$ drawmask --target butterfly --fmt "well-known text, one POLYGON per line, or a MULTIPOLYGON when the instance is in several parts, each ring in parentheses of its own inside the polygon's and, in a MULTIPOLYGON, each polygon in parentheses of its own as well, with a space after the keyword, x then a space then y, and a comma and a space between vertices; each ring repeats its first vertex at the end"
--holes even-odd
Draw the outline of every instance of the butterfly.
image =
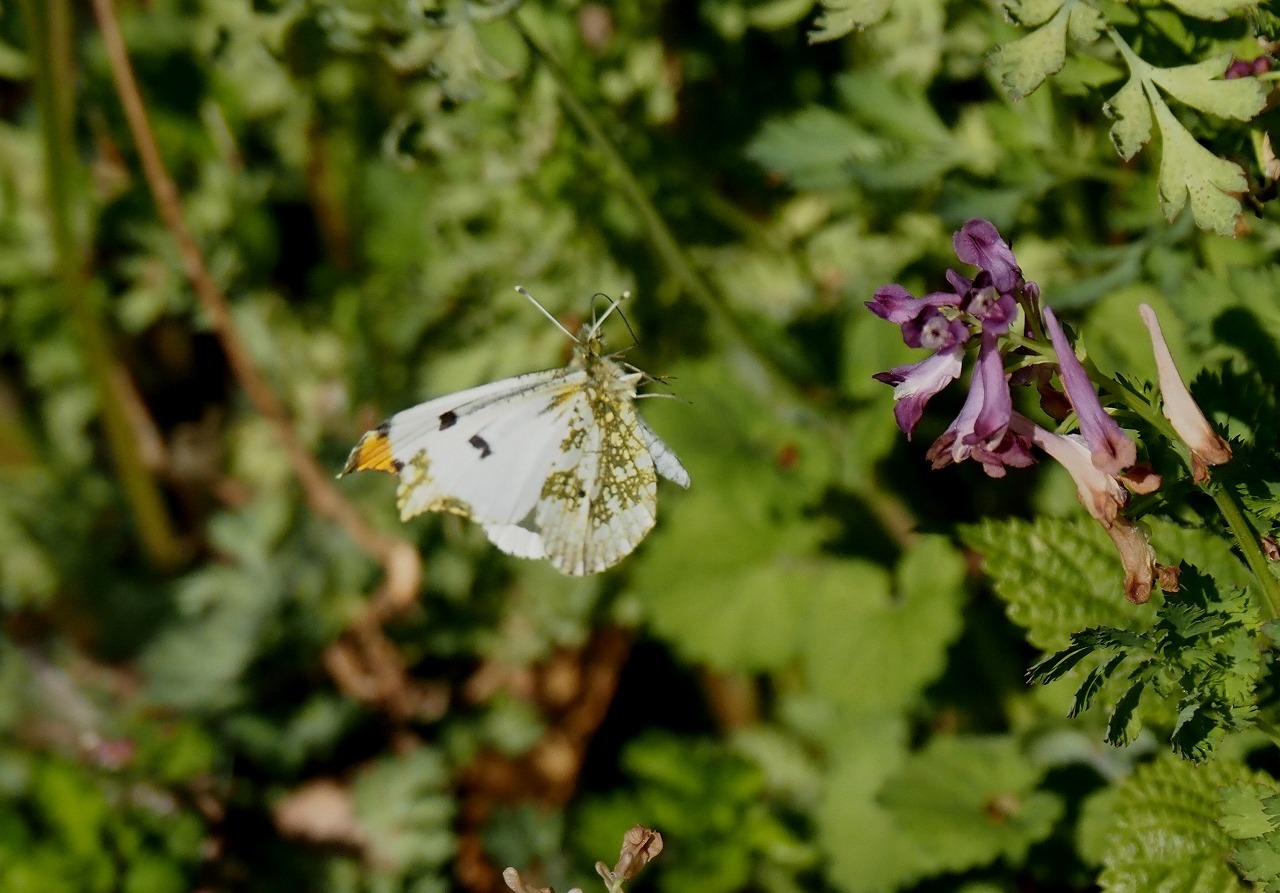
POLYGON ((687 488, 691 479, 678 459, 636 412, 637 388, 656 379, 614 354, 604 353, 600 326, 621 303, 615 299, 601 316, 574 336, 522 287, 516 288, 573 341, 573 357, 567 367, 523 374, 434 399, 395 414, 359 439, 340 474, 370 469, 399 475, 397 503, 402 521, 425 512, 447 512, 479 522, 491 542, 503 552, 520 557, 546 560, 567 575, 593 574, 608 569, 634 550, 656 523, 657 474, 687 488))

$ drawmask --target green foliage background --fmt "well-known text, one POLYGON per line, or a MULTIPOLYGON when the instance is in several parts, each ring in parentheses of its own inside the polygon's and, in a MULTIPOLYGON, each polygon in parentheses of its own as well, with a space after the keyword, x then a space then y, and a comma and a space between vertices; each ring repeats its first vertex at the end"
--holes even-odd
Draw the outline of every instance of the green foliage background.
POLYGON ((667 849, 636 883, 658 891, 1135 890, 1280 890, 1275 684, 1254 578, 1198 504, 1148 520, 1160 562, 1200 568, 1185 613, 1125 602, 1116 555, 1060 469, 1043 464, 995 482, 968 465, 930 472, 923 453, 960 407, 960 385, 936 399, 910 442, 894 426, 891 391, 870 375, 917 357, 861 305, 887 281, 925 294, 953 264, 949 237, 968 217, 990 218, 1104 372, 1150 382, 1155 370, 1135 306, 1152 303, 1203 403, 1238 448, 1236 486, 1262 534, 1276 522, 1276 370, 1280 368, 1280 233, 1268 178, 1271 75, 1223 80, 1230 59, 1255 59, 1280 34, 1268 6, 1247 0, 965 2, 858 0, 526 0, 120 0, 117 13, 165 165, 234 325, 306 450, 335 472, 362 430, 424 398, 566 361, 566 340, 511 289, 521 283, 566 322, 590 315, 593 294, 630 291, 631 361, 670 380, 678 400, 644 401, 641 411, 691 472, 691 489, 660 486, 658 527, 634 555, 602 576, 575 580, 495 552, 477 528, 448 516, 398 522, 390 478, 356 474, 337 486, 373 530, 410 540, 425 569, 420 593, 399 611, 367 620, 383 575, 377 560, 308 498, 272 426, 247 398, 147 187, 90 4, 33 0, 0 8, 0 890, 18 893, 215 890, 420 891, 493 888, 508 864, 539 884, 586 886, 637 821, 663 832, 667 849), (1094 639, 1156 654, 1142 699, 1095 677, 1093 713, 1072 699, 1090 664, 1061 668, 1071 683, 1028 686, 1026 668, 1100 628, 1094 639), (401 700, 365 692, 342 656, 373 635, 401 700), (1212 689, 1221 716, 1190 745, 1182 708, 1212 689))

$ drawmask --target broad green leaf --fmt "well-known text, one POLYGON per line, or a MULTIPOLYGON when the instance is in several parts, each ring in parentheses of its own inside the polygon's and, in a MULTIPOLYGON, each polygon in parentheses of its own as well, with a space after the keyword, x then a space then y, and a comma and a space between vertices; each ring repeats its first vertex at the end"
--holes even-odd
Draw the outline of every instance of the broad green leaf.
POLYGON ((1084 819, 1096 826, 1084 833, 1102 842, 1102 871, 1098 881, 1104 893, 1144 893, 1156 889, 1170 893, 1238 893, 1247 889, 1224 857, 1236 844, 1217 824, 1221 788, 1250 780, 1251 774, 1245 766, 1223 759, 1197 765, 1167 755, 1139 768, 1117 788, 1106 809, 1086 811, 1084 819))
POLYGON ((768 0, 764 3, 747 9, 747 19, 751 26, 764 30, 778 30, 792 26, 809 13, 813 7, 813 0, 768 0))
POLYGON ((850 164, 874 160, 881 153, 879 144, 842 114, 819 106, 810 106, 788 117, 770 119, 747 146, 745 152, 748 157, 769 171, 783 175, 800 189, 831 189, 850 182, 850 164))
POLYGON ((815 43, 833 40, 843 37, 855 30, 873 25, 883 19, 890 7, 890 0, 821 0, 821 12, 815 21, 815 28, 808 33, 810 42, 815 43))
POLYGON ((1185 14, 1206 20, 1219 21, 1240 12, 1254 8, 1260 5, 1261 0, 1167 0, 1170 4, 1185 14))
POLYGON ((723 669, 778 669, 794 658, 811 609, 810 581, 841 572, 839 561, 821 554, 818 547, 831 526, 803 512, 836 471, 828 445, 816 431, 760 413, 761 397, 744 386, 727 368, 693 365, 675 370, 680 395, 700 407, 700 413, 672 412, 678 405, 650 406, 649 419, 688 467, 706 469, 689 493, 671 493, 662 506, 663 520, 645 545, 645 554, 654 557, 638 565, 631 589, 644 608, 655 633, 667 640, 683 655, 723 669))
POLYGON ((1103 105, 1103 112, 1115 121, 1110 130, 1110 137, 1119 155, 1126 160, 1135 156, 1150 140, 1153 122, 1150 104, 1139 77, 1133 77, 1103 105))
POLYGON ((891 721, 869 716, 838 750, 827 773, 823 799, 814 814, 818 838, 827 856, 827 882, 845 893, 888 893, 906 886, 926 875, 929 858, 928 845, 902 833, 891 813, 876 800, 883 783, 902 765, 907 753, 906 725, 899 720, 891 721))
POLYGON ((814 691, 837 703, 865 710, 898 710, 909 706, 923 687, 943 670, 947 647, 960 632, 964 562, 943 537, 925 537, 912 547, 899 566, 896 593, 891 593, 889 575, 876 565, 852 561, 830 562, 824 570, 816 569, 806 584, 812 607, 802 632, 800 656, 814 691), (883 671, 889 665, 895 668, 890 674, 883 671))
POLYGON ((1235 236, 1241 217, 1241 207, 1237 196, 1245 190, 1248 184, 1243 172, 1238 165, 1214 155, 1198 143, 1161 100, 1151 97, 1156 119, 1162 136, 1162 153, 1159 182, 1159 193, 1162 209, 1167 219, 1173 220, 1190 199, 1192 213, 1198 227, 1228 236, 1235 236))
POLYGON ((1040 518, 1033 522, 1018 520, 989 520, 962 528, 963 541, 983 556, 985 569, 1013 621, 1026 629, 1030 643, 1046 652, 1066 647, 1072 633, 1094 626, 1111 626, 1132 629, 1146 628, 1154 619, 1153 606, 1139 607, 1127 602, 1122 593, 1123 574, 1113 546, 1099 525, 1091 519, 1077 517, 1069 519, 1040 518))
POLYGON ((905 141, 922 141, 943 144, 954 139, 953 134, 941 117, 922 86, 904 78, 890 78, 876 72, 853 71, 842 73, 835 84, 841 100, 872 132, 905 141))
POLYGON ((1021 864, 1032 844, 1047 837, 1062 814, 1062 805, 1057 796, 1036 790, 1044 771, 1029 762, 1014 739, 1004 737, 940 737, 914 756, 886 783, 878 798, 906 833, 928 850, 928 874, 960 871, 984 865, 1000 857, 1013 865, 1021 864))
POLYGON ((1220 117, 1243 121, 1250 120, 1261 111, 1266 102, 1266 91, 1258 79, 1252 77, 1224 79, 1223 75, 1231 59, 1228 53, 1195 64, 1171 68, 1151 68, 1148 73, 1149 78, 1182 103, 1220 117))
POLYGON ((830 852, 830 881, 848 893, 872 893, 907 887, 926 877, 985 865, 1001 857, 1016 865, 1024 859, 1029 845, 1048 836, 1063 810, 1057 796, 1035 790, 1043 771, 1028 761, 1012 738, 942 737, 908 758, 882 751, 890 742, 888 729, 868 733, 838 758, 818 821, 825 848, 830 852))
POLYGON ((145 651, 141 661, 150 684, 152 697, 165 704, 195 711, 226 709, 245 695, 239 684, 243 672, 253 658, 269 616, 276 610, 282 592, 278 580, 259 566, 252 570, 213 564, 184 578, 176 588, 175 595, 182 619, 167 626, 145 651))

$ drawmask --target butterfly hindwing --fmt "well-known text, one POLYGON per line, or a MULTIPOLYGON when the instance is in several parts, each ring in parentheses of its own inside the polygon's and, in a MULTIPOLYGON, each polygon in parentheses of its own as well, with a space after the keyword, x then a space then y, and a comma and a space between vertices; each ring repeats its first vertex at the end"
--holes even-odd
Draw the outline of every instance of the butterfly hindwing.
POLYGON ((543 538, 547 559, 566 574, 591 574, 611 566, 634 549, 652 527, 656 517, 656 476, 653 459, 639 426, 640 422, 630 401, 612 399, 594 389, 585 390, 573 400, 565 447, 553 462, 535 511, 536 526, 543 538))

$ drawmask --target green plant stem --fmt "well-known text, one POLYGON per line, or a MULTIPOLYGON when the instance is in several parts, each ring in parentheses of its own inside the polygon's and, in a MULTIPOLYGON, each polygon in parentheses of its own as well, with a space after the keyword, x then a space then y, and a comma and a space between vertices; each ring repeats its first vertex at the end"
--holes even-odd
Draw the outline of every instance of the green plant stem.
POLYGON ((66 0, 20 0, 27 27, 42 129, 50 229, 54 241, 56 272, 68 314, 75 331, 86 369, 95 387, 107 443, 124 495, 136 522, 141 543, 151 560, 161 568, 173 568, 183 561, 187 551, 172 529, 158 484, 144 462, 126 411, 114 384, 117 366, 108 335, 91 301, 71 221, 73 201, 72 186, 82 179, 71 158, 74 79, 70 56, 70 15, 66 0))
POLYGON ((697 270, 615 144, 586 105, 577 95, 565 71, 548 49, 535 36, 517 13, 511 19, 535 57, 553 79, 565 108, 601 154, 606 166, 641 217, 650 240, 669 270, 693 299, 707 311, 716 322, 727 328, 738 341, 747 346, 786 391, 795 393, 794 379, 804 375, 803 363, 764 343, 732 310, 726 301, 697 270))
POLYGON ((1271 572, 1266 558, 1262 551, 1257 533, 1249 522, 1236 493, 1227 487, 1216 484, 1206 488, 1236 539, 1241 553, 1258 583, 1262 596, 1264 609, 1271 620, 1280 619, 1280 582, 1271 572))

